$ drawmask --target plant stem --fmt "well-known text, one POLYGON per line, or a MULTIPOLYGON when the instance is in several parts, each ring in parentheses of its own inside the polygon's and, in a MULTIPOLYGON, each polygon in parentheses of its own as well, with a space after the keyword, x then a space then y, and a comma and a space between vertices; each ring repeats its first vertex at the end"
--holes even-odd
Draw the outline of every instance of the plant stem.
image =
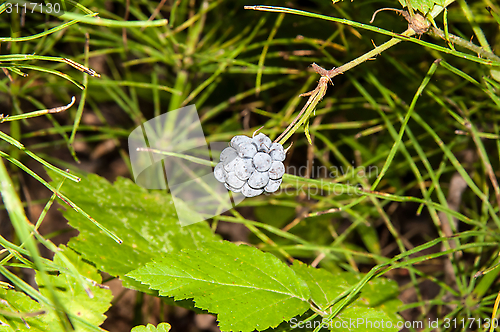
MULTIPOLYGON (((303 95, 309 95, 311 96, 296 118, 293 121, 279 137, 276 141, 282 144, 309 118, 311 113, 325 94, 327 86, 326 82, 327 82, 332 78, 349 70, 374 57, 402 41, 416 34, 415 30, 409 26, 408 29, 398 36, 390 39, 390 40, 357 58, 339 67, 327 70, 315 64, 313 66, 316 72, 321 75, 321 79, 326 78, 328 81, 320 80, 317 87, 312 91, 303 95)), ((433 18, 437 17, 446 7, 456 0, 447 0, 443 6, 435 5, 433 9, 428 15, 433 18)), ((245 9, 261 10, 266 11, 274 11, 283 13, 284 8, 274 8, 270 6, 245 6, 245 9)))
MULTIPOLYGON (((347 71, 376 56, 386 50, 404 40, 397 38, 392 38, 392 39, 357 58, 341 66, 329 71, 328 77, 332 78, 347 71)), ((400 35, 410 37, 416 33, 412 29, 408 29, 400 35)))
MULTIPOLYGON (((485 58, 495 61, 500 61, 500 57, 471 42, 457 36, 450 34, 448 34, 449 41, 454 43, 462 47, 470 50, 485 58)), ((428 33, 431 37, 440 38, 447 40, 445 32, 440 29, 434 28, 436 27, 431 27, 428 33)))
MULTIPOLYGON (((404 39, 395 38, 390 39, 390 40, 357 58, 343 65, 332 70, 328 76, 330 78, 343 73, 372 58, 386 50, 402 41, 404 39)), ((496 60, 500 60, 500 58, 493 54, 485 51, 485 50, 471 43, 467 42, 475 47, 477 47, 474 49, 464 46, 478 53, 489 59, 496 60), (481 49, 481 52, 475 50, 476 48, 481 49), (491 54, 494 58, 490 58, 491 54), (484 54, 482 53, 488 53, 489 55, 484 54)), ((447 6, 456 0, 447 0, 444 7, 435 5, 433 10, 428 14, 433 18, 437 17, 447 6)), ((401 36, 408 37, 415 35, 415 30, 409 28, 401 34, 401 36)), ((458 41, 453 40, 458 44, 462 46, 458 41)), ((446 39, 443 32, 442 38, 446 39)), ((453 36, 464 41, 466 41, 458 37, 453 36)), ((438 29, 432 28, 436 30, 438 29)))

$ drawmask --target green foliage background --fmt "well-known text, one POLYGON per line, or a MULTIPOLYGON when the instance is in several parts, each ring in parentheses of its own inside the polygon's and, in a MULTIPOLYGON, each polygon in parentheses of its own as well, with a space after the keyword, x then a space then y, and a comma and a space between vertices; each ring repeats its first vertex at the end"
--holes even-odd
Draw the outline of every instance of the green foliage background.
MULTIPOLYGON (((160 9, 156 0, 99 1, 64 1, 66 11, 60 16, 27 12, 24 16, 6 2, 0 3, 0 65, 6 76, 0 80, 1 138, 0 188, 5 212, 0 231, 0 331, 99 331, 113 298, 100 272, 121 280, 124 286, 191 309, 216 314, 221 331, 290 330, 289 319, 296 318, 314 323, 325 319, 335 323, 357 318, 389 321, 468 318, 483 321, 472 329, 487 331, 486 320, 496 315, 498 286, 499 200, 498 178, 500 143, 498 120, 499 58, 494 54, 499 44, 499 1, 290 1, 287 9, 273 1, 245 10, 243 1, 166 1, 160 9), (342 67, 346 72, 335 77, 310 120, 311 146, 300 127, 288 142, 294 142, 286 161, 296 169, 312 164, 336 171, 335 176, 319 173, 287 174, 281 194, 246 200, 235 210, 202 223, 180 228, 169 193, 143 190, 127 178, 119 177, 112 184, 101 175, 131 176, 126 140, 132 129, 160 114, 192 103, 198 107, 208 142, 227 141, 236 134, 250 135, 259 127, 274 140, 296 116, 305 102, 299 94, 315 89, 319 76, 309 68, 313 62, 325 68, 342 67), (44 224, 52 222, 49 210, 56 199, 64 208, 64 218, 80 233, 59 246, 53 235, 37 231, 44 224), (407 8, 412 16, 423 13, 429 19, 430 33, 415 37, 404 18, 393 12, 381 12, 370 25, 372 14, 381 7, 407 8), (246 246, 224 241, 218 232, 221 222, 243 224, 250 233, 246 246), (51 197, 32 202, 26 180, 34 178, 51 197), (67 104, 76 95, 76 105, 56 114, 48 109, 67 104), (25 211, 40 203, 45 207, 36 220, 25 211), (64 59, 70 59, 96 71, 78 72, 64 59), (411 289, 416 298, 398 300, 399 292, 411 289), (22 270, 35 271, 34 283, 29 283, 22 270), (430 283, 436 286, 432 292, 421 286, 430 283), (459 177, 462 190, 452 184, 459 177), (93 170, 85 172, 83 166, 91 164, 93 170), (121 166, 121 174, 108 165, 121 166), (107 154, 96 154, 107 146, 107 154)), ((133 331, 169 331, 170 324, 150 325, 144 320, 133 331)), ((466 330, 446 326, 442 330, 466 330)))

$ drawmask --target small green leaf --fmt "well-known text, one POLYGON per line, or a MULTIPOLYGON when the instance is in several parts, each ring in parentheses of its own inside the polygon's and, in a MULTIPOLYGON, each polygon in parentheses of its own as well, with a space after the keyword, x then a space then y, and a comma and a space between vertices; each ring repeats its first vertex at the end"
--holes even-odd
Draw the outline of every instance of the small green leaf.
POLYGON ((153 324, 149 324, 146 326, 143 325, 134 327, 131 331, 132 332, 166 332, 170 331, 171 327, 170 324, 166 323, 160 323, 156 328, 153 324))
POLYGON ((218 314, 219 326, 222 331, 235 331, 250 332, 256 329, 261 331, 279 324, 305 312, 309 307, 308 301, 310 293, 306 284, 295 272, 273 255, 245 245, 238 246, 229 242, 208 242, 203 246, 203 250, 191 249, 184 249, 177 253, 164 254, 162 258, 128 274, 131 277, 148 285, 164 296, 172 296, 177 300, 193 298, 197 307, 218 314))
POLYGON ((426 14, 433 8, 435 4, 437 4, 444 7, 445 5, 445 0, 399 0, 400 4, 405 8, 406 7, 410 7, 411 9, 420 11, 421 13, 426 14))
MULTIPOLYGON (((127 179, 120 178, 113 184, 96 175, 82 176, 81 183, 71 183, 67 180, 61 190, 65 194, 76 204, 105 227, 121 238, 124 242, 120 245, 101 231, 80 214, 69 208, 63 213, 71 226, 79 230, 80 234, 76 237, 71 239, 68 245, 75 250, 82 253, 84 258, 94 263, 98 269, 121 278, 125 287, 147 290, 147 288, 125 276, 125 274, 146 264, 161 253, 177 251, 183 248, 198 248, 199 242, 219 239, 212 232, 206 222, 199 223, 183 227, 179 224, 171 196, 165 193, 149 193, 144 189, 127 179)), ((49 175, 55 180, 60 179, 51 171, 49 175)))

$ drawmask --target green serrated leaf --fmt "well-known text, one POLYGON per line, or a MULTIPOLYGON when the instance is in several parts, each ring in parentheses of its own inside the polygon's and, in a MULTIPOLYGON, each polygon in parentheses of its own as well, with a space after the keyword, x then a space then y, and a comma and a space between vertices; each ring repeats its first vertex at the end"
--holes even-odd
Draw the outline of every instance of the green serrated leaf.
POLYGON ((164 254, 162 258, 128 274, 130 277, 149 285, 153 289, 158 290, 160 295, 172 296, 177 300, 193 298, 197 307, 217 314, 221 331, 236 331, 249 332, 278 326, 281 322, 303 313, 309 308, 308 302, 310 293, 306 284, 295 272, 273 255, 245 245, 238 246, 225 240, 221 242, 211 242, 204 244, 203 250, 184 249, 177 253, 164 254))
MULTIPOLYGON (((86 262, 75 252, 67 247, 61 246, 61 251, 71 262, 82 276, 90 280, 94 281, 94 285, 82 285, 75 277, 69 274, 64 270, 60 270, 57 276, 51 275, 48 277, 50 282, 54 288, 59 299, 68 312, 88 323, 97 327, 101 325, 107 317, 103 314, 109 309, 113 297, 110 290, 98 286, 102 282, 101 277, 96 268, 86 262), (91 293, 89 294, 85 291, 85 286, 87 286, 91 293)), ((42 319, 50 324, 50 331, 62 331, 62 325, 59 329, 59 320, 54 311, 50 308, 44 308, 46 312, 42 319)), ((47 296, 49 295, 41 277, 37 271, 35 277, 41 294, 47 296)), ((71 320, 76 331, 88 331, 87 324, 83 324, 81 321, 71 320)), ((53 262, 58 265, 65 266, 56 254, 53 262)))
MULTIPOLYGON (((61 191, 65 194, 86 212, 108 229, 113 232, 123 240, 122 244, 117 243, 102 232, 85 218, 71 209, 67 209, 63 214, 71 226, 79 230, 80 234, 76 237, 71 239, 68 245, 75 250, 82 253, 84 258, 94 263, 98 269, 121 278, 125 287, 133 288, 147 291, 145 287, 124 275, 145 264, 162 253, 178 251, 183 248, 198 248, 200 242, 218 239, 212 232, 206 222, 199 223, 183 227, 179 225, 173 202, 170 195, 163 193, 149 193, 128 179, 120 178, 113 184, 96 175, 82 176, 81 183, 72 183, 66 181, 61 191)), ((55 180, 57 176, 52 172, 48 174, 55 180)))
POLYGON ((399 0, 400 4, 404 7, 408 7, 414 10, 418 10, 419 11, 425 15, 426 14, 433 8, 435 4, 437 4, 444 7, 445 5, 445 0, 399 0))
POLYGON ((149 324, 146 326, 142 326, 144 325, 134 327, 131 331, 132 332, 166 332, 170 331, 171 327, 170 324, 166 323, 160 323, 156 328, 153 324, 149 324))
MULTIPOLYGON (((345 308, 330 322, 325 325, 332 331, 354 331, 358 332, 393 331, 400 331, 396 326, 403 319, 397 314, 398 308, 402 303, 397 299, 398 291, 398 287, 395 282, 384 278, 379 278, 369 282, 363 289, 359 297, 345 308), (379 325, 384 320, 384 326, 379 325)), ((354 274, 346 272, 335 275, 324 269, 318 269, 301 263, 296 261, 291 267, 307 284, 311 292, 311 298, 318 309, 324 312, 329 310, 328 305, 334 301, 341 293, 347 290, 361 278, 354 274)))

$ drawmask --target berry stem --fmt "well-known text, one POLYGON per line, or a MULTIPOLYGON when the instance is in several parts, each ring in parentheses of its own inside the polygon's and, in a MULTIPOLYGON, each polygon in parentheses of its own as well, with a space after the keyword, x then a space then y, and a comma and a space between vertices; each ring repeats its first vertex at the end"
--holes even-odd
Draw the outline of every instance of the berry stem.
MULTIPOLYGON (((310 96, 308 100, 302 109, 294 120, 290 124, 285 130, 274 142, 283 145, 308 118, 317 105, 322 99, 326 93, 328 82, 330 82, 330 77, 322 75, 318 83, 317 87, 313 90, 300 95, 303 96, 310 96)), ((326 70, 315 64, 313 64, 315 69, 320 68, 324 74, 331 71, 326 70)))

